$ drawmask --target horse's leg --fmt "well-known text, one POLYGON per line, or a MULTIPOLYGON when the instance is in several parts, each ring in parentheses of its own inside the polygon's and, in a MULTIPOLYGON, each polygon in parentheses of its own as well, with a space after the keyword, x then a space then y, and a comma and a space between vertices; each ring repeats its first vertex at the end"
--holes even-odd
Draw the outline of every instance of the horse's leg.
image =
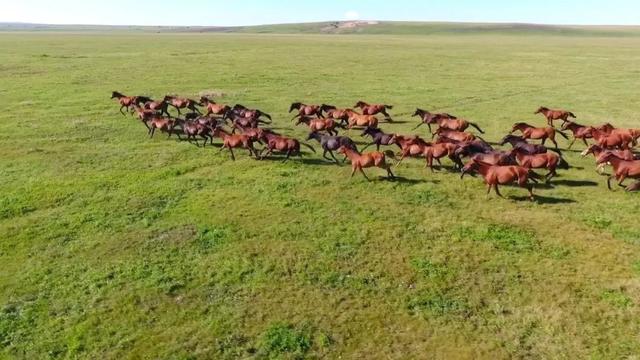
POLYGON ((391 169, 391 168, 392 167, 387 164, 385 164, 385 168, 387 172, 389 178, 391 179, 395 179, 395 175, 393 173, 391 169))
POLYGON ((532 185, 526 185, 526 189, 528 190, 529 194, 530 201, 534 201, 534 196, 532 188, 533 188, 532 185))
POLYGON ((487 197, 489 196, 492 186, 490 183, 487 183, 487 194, 486 192, 487 197))
POLYGON ((550 139, 553 143, 556 149, 558 148, 558 144, 555 139, 556 138, 552 137, 550 139))
POLYGON ((607 178, 607 186, 609 190, 612 190, 610 183, 610 180, 616 176, 617 175, 613 174, 607 178))
POLYGON ((332 161, 328 156, 327 158, 327 154, 328 150, 326 149, 325 148, 323 154, 323 158, 325 158, 327 160, 332 161))
POLYGON ((589 148, 588 142, 587 144, 586 138, 583 137, 582 140, 587 148, 588 146, 589 148))
POLYGON ((503 197, 499 190, 497 182, 495 185, 494 183, 494 188, 496 193, 499 197, 503 197))
POLYGON ((283 163, 287 162, 291 155, 292 151, 292 149, 289 149, 287 152, 285 159, 284 158, 283 163))
POLYGON ((385 115, 385 119, 386 118, 388 122, 392 122, 391 116, 386 112, 386 108, 385 110, 382 110, 381 113, 385 115))
POLYGON ((352 165, 352 169, 351 178, 353 177, 357 169, 358 168, 354 165, 356 164, 352 165))
POLYGON ((544 146, 547 139, 545 136, 543 139, 542 137, 541 145, 543 145, 544 146))
POLYGON ((624 180, 626 179, 626 175, 624 174, 622 174, 619 179, 618 184, 618 186, 622 187, 626 187, 623 184, 624 180))
POLYGON ((331 150, 329 150, 329 153, 333 159, 334 161, 335 159, 336 164, 338 164, 339 166, 340 163, 335 156, 331 150))
POLYGON ((156 127, 152 127, 151 133, 150 136, 152 139, 155 133, 156 127))
POLYGON ((235 157, 234 153, 232 149, 232 147, 228 147, 229 151, 231 155, 232 160, 235 161, 235 157))
POLYGON ((576 140, 575 136, 573 140, 571 143, 570 143, 567 149, 567 150, 571 149, 571 148, 575 142, 576 140))
POLYGON ((362 167, 358 167, 359 171, 360 171, 367 181, 371 181, 370 180, 363 170, 363 168, 362 167))
POLYGON ((125 106, 121 106, 120 111, 123 116, 126 116, 126 114, 122 111, 125 106))

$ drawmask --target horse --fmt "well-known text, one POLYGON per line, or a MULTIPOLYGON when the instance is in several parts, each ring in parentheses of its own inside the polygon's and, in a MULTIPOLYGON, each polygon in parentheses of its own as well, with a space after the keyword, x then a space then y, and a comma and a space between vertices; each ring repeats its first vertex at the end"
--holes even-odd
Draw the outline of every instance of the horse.
POLYGON ((349 113, 347 129, 351 129, 355 126, 364 127, 362 126, 376 128, 378 125, 378 119, 372 115, 360 114, 352 110, 347 110, 348 115, 349 113))
MULTIPOLYGON (((612 153, 616 156, 624 160, 632 161, 633 160, 639 160, 636 156, 632 151, 627 149, 623 150, 609 150, 605 149, 598 145, 591 145, 585 150, 580 154, 584 157, 592 153, 597 160, 606 150, 612 153)), ((604 174, 604 166, 607 164, 602 164, 596 167, 596 171, 600 174, 604 174)))
POLYGON ((442 128, 438 128, 433 134, 433 137, 437 136, 446 138, 460 142, 467 142, 476 140, 478 138, 482 140, 481 138, 475 135, 470 133, 442 128))
POLYGON ((374 141, 367 145, 361 150, 363 151, 370 146, 376 145, 376 150, 380 152, 380 145, 393 145, 395 142, 395 134, 387 134, 379 128, 366 127, 360 136, 366 137, 364 136, 370 136, 374 141))
POLYGON ((553 127, 553 120, 563 120, 563 122, 567 122, 569 117, 576 118, 576 116, 571 112, 563 110, 553 110, 546 107, 539 107, 537 111, 533 114, 543 114, 547 120, 548 125, 553 127))
POLYGON ((188 109, 194 112, 201 114, 200 110, 195 106, 200 104, 194 100, 186 98, 182 98, 176 96, 166 95, 163 100, 169 105, 173 107, 177 110, 179 116, 181 114, 180 109, 188 109))
POLYGON ((626 132, 606 132, 602 130, 597 128, 593 128, 591 132, 598 145, 606 149, 630 149, 634 141, 633 137, 630 133, 626 132))
POLYGON ((450 143, 428 143, 423 149, 423 154, 426 160, 425 168, 429 167, 432 172, 434 171, 433 164, 433 160, 436 159, 441 166, 440 159, 444 157, 444 156, 448 156, 457 166, 462 167, 461 162, 459 158, 455 156, 455 152, 459 146, 458 144, 450 143))
POLYGON ((249 135, 243 134, 230 134, 220 127, 216 127, 213 131, 212 136, 219 137, 223 140, 223 144, 219 151, 221 151, 226 148, 230 151, 231 157, 234 162, 235 160, 235 156, 232 148, 241 148, 248 149, 250 156, 254 156, 259 159, 259 154, 253 145, 253 141, 249 135))
POLYGON ((165 116, 170 117, 170 115, 168 111, 168 103, 164 101, 164 98, 163 100, 155 101, 151 100, 144 103, 144 107, 145 109, 154 111, 158 112, 162 115, 167 115, 165 116))
POLYGON ((326 131, 330 135, 336 135, 339 133, 335 128, 341 126, 334 119, 328 118, 312 118, 305 116, 301 116, 295 124, 296 126, 302 123, 306 124, 312 132, 317 131, 326 131))
POLYGON ((561 158, 558 154, 550 152, 539 154, 529 154, 518 147, 515 147, 511 150, 511 154, 515 155, 519 165, 528 169, 546 169, 549 171, 545 177, 547 182, 557 175, 556 169, 560 166, 563 168, 567 169, 568 165, 565 160, 561 158))
MULTIPOLYGON (((516 165, 515 159, 510 152, 502 151, 496 151, 487 144, 477 140, 473 142, 460 143, 454 153, 454 157, 457 163, 461 164, 460 157, 470 157, 492 165, 516 165)), ((462 168, 463 164, 459 166, 462 168)))
POLYGON ((296 155, 301 157, 301 145, 305 146, 315 153, 316 152, 314 148, 308 144, 299 141, 295 139, 279 135, 269 131, 263 130, 261 133, 260 140, 263 140, 266 144, 265 149, 267 154, 261 155, 261 159, 270 155, 275 151, 286 153, 286 156, 283 163, 289 159, 291 155, 296 155))
POLYGON ((607 178, 607 185, 609 190, 611 190, 610 179, 615 178, 618 182, 618 186, 623 186, 623 183, 626 178, 640 179, 640 160, 625 160, 618 157, 613 152, 605 152, 598 158, 597 163, 598 165, 608 163, 613 167, 614 173, 607 178))
POLYGON ((195 141, 196 146, 200 147, 197 137, 201 137, 204 140, 203 145, 203 149, 206 145, 207 141, 213 141, 213 128, 200 122, 196 120, 188 120, 176 119, 176 125, 180 124, 183 132, 186 136, 189 142, 195 141))
POLYGON ((592 133, 593 127, 581 125, 571 121, 567 120, 563 123, 561 130, 565 131, 569 129, 572 133, 574 138, 569 145, 567 149, 571 149, 571 148, 577 139, 581 139, 588 148, 587 139, 594 138, 592 133))
POLYGON ((219 104, 205 96, 201 96, 200 103, 204 105, 207 111, 206 116, 212 115, 223 115, 227 113, 227 112, 231 110, 230 106, 223 104, 219 104))
POLYGON ((332 105, 322 104, 320 108, 321 113, 323 113, 326 115, 324 117, 332 118, 341 121, 341 123, 346 125, 349 117, 349 111, 354 111, 351 109, 339 109, 332 105))
POLYGON ((322 135, 317 132, 312 132, 308 135, 307 140, 315 139, 319 142, 324 151, 322 156, 327 160, 332 161, 332 159, 328 158, 326 154, 329 153, 335 162, 339 165, 339 162, 333 153, 333 151, 337 150, 341 147, 348 147, 356 151, 358 150, 354 141, 348 137, 344 136, 332 136, 322 135))
POLYGON ((513 165, 491 165, 478 160, 472 160, 462 168, 461 180, 465 174, 474 171, 479 172, 482 176, 487 187, 487 194, 488 196, 493 186, 497 195, 501 197, 502 196, 497 185, 504 185, 516 182, 519 186, 528 190, 529 194, 529 198, 532 202, 534 198, 532 187, 528 182, 529 177, 535 178, 537 175, 528 169, 521 166, 513 165))
POLYGON ((176 124, 175 120, 170 118, 156 115, 146 120, 146 124, 149 130, 148 132, 151 139, 154 135, 157 128, 164 132, 168 132, 168 138, 170 137, 176 124))
POLYGON ((519 122, 514 124, 510 133, 508 134, 512 134, 516 131, 520 131, 524 139, 540 139, 543 146, 548 138, 550 140, 554 143, 556 149, 558 145, 555 139, 555 134, 557 133, 564 137, 564 138, 568 140, 568 138, 565 134, 558 130, 553 127, 537 128, 526 123, 522 122, 519 122))
POLYGON ((232 133, 235 133, 235 129, 239 127, 246 128, 258 128, 260 124, 270 124, 272 121, 265 121, 257 117, 246 117, 240 116, 235 113, 226 118, 229 119, 232 121, 232 133))
POLYGON ((129 113, 131 105, 139 105, 147 101, 151 100, 150 98, 142 96, 127 96, 117 91, 113 91, 110 99, 116 99, 121 106, 119 111, 121 112, 124 117, 127 114, 121 110, 126 109, 129 113))
POLYGON ((132 108, 133 114, 135 114, 144 125, 149 129, 149 127, 146 121, 157 115, 156 111, 145 109, 133 103, 132 108))
POLYGON ((300 102, 295 102, 290 105, 289 114, 294 110, 298 110, 298 114, 295 115, 291 120, 299 117, 306 116, 312 116, 323 117, 321 107, 320 105, 310 105, 304 104, 300 102))
POLYGON ((394 107, 390 105, 380 104, 369 104, 363 101, 359 101, 355 104, 354 108, 360 108, 363 115, 375 115, 379 113, 382 113, 387 121, 391 121, 391 116, 387 113, 386 109, 391 109, 394 107))
POLYGON ((240 117, 252 119, 257 119, 264 116, 270 120, 264 123, 271 123, 272 119, 270 115, 261 111, 257 109, 250 109, 240 104, 236 104, 230 111, 226 112, 223 118, 229 118, 230 114, 236 117, 240 117))
MULTIPOLYGON (((500 141, 499 145, 503 146, 508 143, 513 147, 519 147, 527 152, 527 153, 532 154, 546 153, 548 150, 545 146, 537 144, 531 144, 527 142, 527 140, 520 136, 512 135, 507 135, 500 141)), ((553 150, 557 152, 560 150, 553 150)))
POLYGON ((412 117, 418 116, 421 118, 421 122, 412 130, 415 130, 425 124, 428 126, 430 133, 433 133, 430 125, 439 119, 457 119, 457 117, 453 115, 446 113, 432 113, 426 110, 421 109, 417 108, 412 117))
POLYGON ((434 145, 425 141, 421 138, 417 136, 413 137, 407 137, 398 135, 394 138, 396 139, 396 144, 400 147, 401 151, 400 153, 401 157, 394 167, 397 167, 401 164, 405 157, 409 156, 411 157, 426 156, 427 147, 434 145))
POLYGON ((391 170, 390 165, 386 163, 386 156, 393 157, 394 155, 392 151, 388 150, 384 152, 370 152, 361 154, 349 147, 341 146, 338 150, 339 153, 343 154, 351 161, 352 169, 351 177, 353 177, 356 171, 360 171, 369 182, 370 180, 363 170, 363 168, 376 167, 383 169, 387 171, 388 179, 393 179, 396 177, 391 170))
POLYGON ((638 138, 640 138, 640 129, 634 129, 616 128, 608 122, 602 125, 595 128, 607 134, 619 134, 624 137, 628 136, 632 138, 632 142, 633 146, 637 146, 638 138))
POLYGON ((485 132, 476 124, 463 119, 450 119, 442 117, 434 117, 430 122, 430 124, 437 124, 440 128, 457 131, 464 131, 470 126, 476 128, 482 135, 485 132))

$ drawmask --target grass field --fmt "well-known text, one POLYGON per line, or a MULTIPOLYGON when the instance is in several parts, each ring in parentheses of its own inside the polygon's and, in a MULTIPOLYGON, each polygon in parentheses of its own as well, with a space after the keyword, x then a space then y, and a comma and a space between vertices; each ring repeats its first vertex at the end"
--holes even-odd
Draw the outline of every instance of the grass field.
MULTIPOLYGON (((317 153, 285 164, 275 160, 256 161, 239 151, 235 162, 215 148, 203 149, 159 135, 150 140, 140 122, 120 115, 110 91, 147 95, 223 93, 222 101, 257 107, 274 115, 276 130, 303 138, 306 130, 292 127, 286 112, 291 101, 352 106, 357 99, 394 104, 395 124, 381 124, 384 130, 409 133, 417 120, 408 116, 417 106, 457 114, 479 122, 492 142, 502 137, 514 121, 544 122, 532 112, 541 105, 571 109, 584 124, 611 121, 620 126, 638 126, 640 59, 640 38, 488 35, 395 36, 391 35, 349 36, 317 35, 0 33, 0 187, 0 340, 3 358, 566 358, 632 358, 640 355, 640 253, 639 203, 637 195, 607 190, 603 178, 594 172, 594 159, 564 152, 573 169, 562 172, 551 187, 536 188, 537 202, 525 202, 522 188, 503 188, 506 199, 487 197, 481 180, 444 171, 433 174, 423 169, 423 160, 409 160, 396 170, 402 181, 349 179, 350 167, 325 163, 317 153)), ((371 178, 384 173, 369 170, 371 178)))

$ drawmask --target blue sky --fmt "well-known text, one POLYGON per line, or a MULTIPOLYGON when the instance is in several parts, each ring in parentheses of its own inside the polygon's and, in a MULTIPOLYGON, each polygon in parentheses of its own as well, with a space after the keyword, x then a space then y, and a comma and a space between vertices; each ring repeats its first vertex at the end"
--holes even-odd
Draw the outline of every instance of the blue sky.
POLYGON ((477 0, 394 0, 390 1, 340 0, 307 1, 281 0, 260 1, 256 0, 228 0, 224 1, 184 0, 163 1, 159 0, 112 0, 108 1, 74 0, 0 0, 0 22, 26 22, 68 24, 159 25, 198 25, 219 26, 357 19, 371 20, 496 22, 517 22, 559 24, 640 24, 640 0, 477 0))

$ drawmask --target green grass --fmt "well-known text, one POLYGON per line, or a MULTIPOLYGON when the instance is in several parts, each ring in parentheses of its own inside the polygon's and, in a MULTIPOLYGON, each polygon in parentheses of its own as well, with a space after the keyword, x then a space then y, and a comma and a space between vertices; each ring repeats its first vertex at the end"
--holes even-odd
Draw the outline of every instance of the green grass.
POLYGON ((423 160, 407 160, 396 171, 405 181, 389 182, 376 178, 384 172, 370 169, 371 184, 359 176, 349 179, 350 167, 327 164, 314 154, 285 163, 269 160, 258 162, 237 151, 236 161, 212 148, 203 149, 159 135, 149 140, 139 122, 119 114, 109 95, 113 90, 146 95, 223 93, 222 101, 260 108, 274 115, 277 130, 302 139, 307 131, 293 127, 286 112, 291 101, 322 102, 350 107, 358 99, 394 104, 395 124, 382 123, 384 130, 409 133, 417 119, 408 117, 417 106, 454 113, 481 124, 489 141, 500 139, 515 120, 543 124, 532 112, 540 105, 570 108, 584 124, 612 121, 621 126, 636 126, 640 45, 636 37, 517 36, 467 32, 464 36, 348 36, 219 34, 0 34, 0 95, 4 111, 0 113, 0 263, 0 344, 3 358, 416 358, 428 356, 447 358, 628 358, 640 354, 639 332, 638 241, 638 195, 608 191, 591 158, 581 158, 578 152, 563 152, 573 169, 562 172, 551 187, 536 187, 537 202, 526 201, 524 189, 504 187, 505 199, 488 196, 481 179, 425 170, 423 160))

